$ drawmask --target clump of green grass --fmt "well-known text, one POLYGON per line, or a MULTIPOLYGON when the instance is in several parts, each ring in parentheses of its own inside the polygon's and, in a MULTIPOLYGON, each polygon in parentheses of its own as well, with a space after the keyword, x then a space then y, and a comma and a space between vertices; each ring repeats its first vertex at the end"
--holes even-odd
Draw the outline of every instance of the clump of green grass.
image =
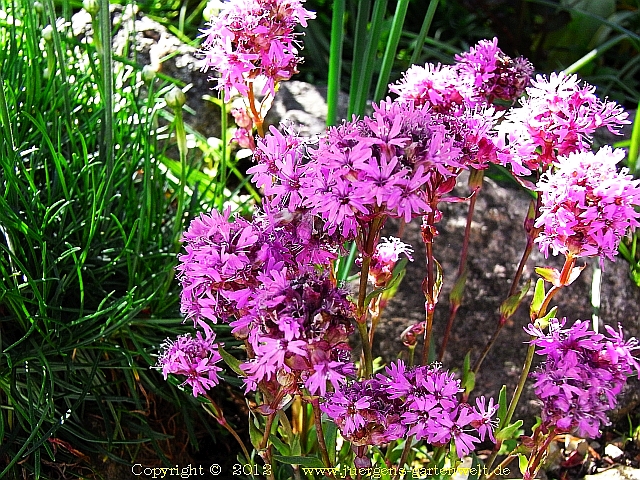
MULTIPOLYGON (((200 211, 224 204, 231 194, 224 186, 227 176, 203 177, 190 152, 179 163, 166 158, 167 143, 160 137, 174 138, 176 122, 158 128, 160 114, 174 121, 162 98, 173 85, 159 80, 143 83, 140 66, 111 57, 111 24, 107 1, 95 12, 94 25, 102 31, 94 43, 85 44, 72 37, 68 23, 56 22, 53 0, 45 0, 35 8, 30 0, 0 1, 0 24, 0 359, 0 476, 47 478, 55 475, 56 461, 78 463, 85 473, 94 460, 130 463, 143 451, 152 451, 159 462, 170 462, 165 433, 154 430, 149 417, 154 403, 170 404, 193 444, 197 444, 196 425, 205 427, 213 438, 220 433, 193 398, 163 380, 151 367, 159 343, 192 328, 181 324, 178 311, 178 292, 173 269, 183 227, 200 211)), ((218 153, 219 166, 228 155, 218 153)), ((228 174, 233 168, 218 168, 228 174)))

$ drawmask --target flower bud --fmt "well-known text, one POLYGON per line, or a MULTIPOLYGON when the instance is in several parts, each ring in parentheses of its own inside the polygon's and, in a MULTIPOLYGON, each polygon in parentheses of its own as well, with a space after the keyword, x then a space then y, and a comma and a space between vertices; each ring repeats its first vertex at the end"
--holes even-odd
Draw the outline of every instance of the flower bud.
POLYGON ((99 0, 83 0, 83 8, 93 17, 97 15, 99 11, 100 7, 99 0))
POLYGON ((165 99, 167 106, 173 109, 181 109, 186 102, 186 98, 183 92, 180 88, 176 86, 165 95, 165 99))
POLYGON ((150 65, 145 65, 142 70, 141 75, 142 79, 145 83, 149 83, 154 80, 154 79, 156 75, 157 71, 155 68, 150 65))
POLYGON ((51 42, 53 38, 53 27, 50 25, 46 25, 42 30, 42 36, 46 43, 47 42, 51 42))
POLYGON ((35 11, 39 14, 43 14, 44 12, 44 6, 41 2, 37 1, 33 3, 33 6, 35 11))
POLYGON ((42 75, 43 79, 48 80, 49 80, 50 76, 50 73, 49 68, 45 67, 42 75))
POLYGON ((425 322, 420 322, 410 326, 403 331, 401 335, 401 339, 404 345, 408 347, 415 347, 418 341, 419 336, 424 335, 425 326, 425 322))
POLYGON ((232 116, 233 116, 236 123, 240 128, 248 129, 252 128, 254 124, 252 119, 244 108, 233 108, 231 111, 232 116))

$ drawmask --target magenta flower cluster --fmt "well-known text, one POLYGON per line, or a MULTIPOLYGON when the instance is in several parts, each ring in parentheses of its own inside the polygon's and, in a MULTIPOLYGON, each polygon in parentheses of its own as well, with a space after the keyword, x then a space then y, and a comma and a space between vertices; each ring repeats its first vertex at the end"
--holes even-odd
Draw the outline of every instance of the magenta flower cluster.
POLYGON ((635 229, 639 224, 640 213, 633 207, 640 206, 640 181, 627 174, 626 170, 617 171, 616 166, 625 156, 624 150, 613 150, 609 147, 603 147, 597 153, 587 152, 572 153, 566 157, 559 157, 552 170, 547 171, 536 186, 542 197, 540 215, 534 224, 542 230, 536 241, 546 257, 550 249, 556 254, 561 253, 575 257, 598 256, 614 261, 621 238, 630 230, 635 229))
POLYGON ((274 270, 268 275, 260 276, 261 286, 249 301, 251 313, 231 324, 248 331, 248 344, 253 351, 253 357, 240 367, 246 372, 245 382, 248 391, 256 391, 259 383, 267 384, 276 382, 273 394, 285 391, 290 394, 300 393, 299 384, 303 384, 312 394, 325 395, 328 383, 335 388, 346 381, 346 376, 355 376, 355 369, 351 359, 351 349, 348 343, 348 337, 353 331, 353 305, 347 298, 347 291, 335 287, 326 274, 320 274, 310 269, 306 273, 288 277, 286 270, 274 270))
POLYGON ((498 39, 482 40, 468 51, 455 57, 456 63, 452 65, 428 64, 424 66, 412 66, 404 74, 402 79, 395 84, 389 86, 391 92, 396 93, 401 101, 410 101, 418 105, 429 105, 435 112, 448 113, 466 107, 474 107, 493 104, 495 100, 512 102, 522 94, 533 73, 533 67, 527 60, 521 57, 513 59, 506 55, 497 45, 498 39))
POLYGON ((493 432, 498 422, 492 418, 497 409, 492 399, 487 403, 484 397, 477 399, 475 406, 460 402, 456 396, 461 392, 460 382, 452 373, 441 369, 439 365, 408 367, 400 360, 386 367, 385 374, 379 373, 370 379, 349 383, 329 394, 320 407, 338 426, 343 436, 355 445, 379 445, 406 436, 415 436, 415 440, 425 440, 434 446, 444 446, 453 441, 458 455, 461 458, 472 450, 476 444, 488 437, 494 441, 493 432))
POLYGON ((266 195, 271 195, 273 202, 292 212, 303 210, 322 219, 328 234, 337 233, 345 238, 353 238, 359 227, 376 218, 396 217, 408 220, 431 211, 429 198, 450 190, 454 184, 443 180, 453 179, 455 172, 464 167, 460 162, 461 151, 451 133, 427 108, 383 100, 379 106, 375 105, 373 115, 330 128, 315 149, 287 131, 285 136, 272 127, 270 135, 258 141, 255 160, 259 163, 249 170, 258 186, 263 187, 266 195))
POLYGON ((288 387, 297 391, 298 382, 302 382, 312 393, 325 392, 328 383, 335 385, 347 375, 353 373, 347 337, 352 331, 352 304, 347 299, 347 292, 338 288, 328 277, 315 271, 313 264, 325 264, 336 257, 339 247, 317 227, 313 216, 274 209, 266 200, 263 212, 255 215, 252 222, 237 216, 231 217, 229 209, 225 213, 214 212, 195 218, 184 235, 186 253, 179 258, 178 277, 182 284, 181 308, 186 318, 194 320, 194 325, 229 321, 236 338, 246 339, 251 350, 250 360, 241 365, 247 375, 245 379, 248 390, 256 390, 258 383, 278 382, 286 377, 292 381, 288 387))
POLYGON ((248 313, 248 301, 261 284, 259 276, 289 268, 290 274, 297 274, 298 267, 314 263, 324 263, 336 257, 338 249, 333 240, 314 227, 314 219, 308 215, 295 215, 271 209, 269 202, 264 203, 264 213, 256 215, 251 222, 239 216, 231 216, 229 209, 222 213, 216 211, 201 215, 192 221, 183 238, 186 253, 179 257, 178 276, 182 286, 181 309, 186 318, 194 321, 207 320, 214 323, 240 318, 248 313))
POLYGON ((161 369, 165 380, 171 374, 186 377, 182 385, 190 385, 193 395, 205 394, 208 390, 219 383, 218 373, 223 369, 215 365, 222 360, 217 348, 219 344, 215 339, 215 333, 207 324, 203 325, 205 332, 204 338, 201 331, 197 332, 195 337, 190 334, 183 334, 173 341, 168 339, 162 344, 156 367, 161 369))
POLYGON ((298 57, 294 29, 298 25, 306 27, 308 19, 315 18, 315 14, 302 7, 303 0, 236 0, 210 21, 208 28, 203 31, 202 51, 205 59, 205 69, 212 68, 219 72, 218 88, 225 92, 225 101, 229 100, 234 88, 240 95, 247 96, 252 82, 259 77, 265 81, 262 93, 274 95, 278 82, 290 79, 293 74, 297 72, 297 64, 302 60, 298 57))
POLYGON ((575 152, 589 150, 593 133, 600 127, 605 127, 613 133, 619 133, 619 129, 626 121, 627 113, 614 102, 602 101, 595 94, 595 87, 579 81, 577 76, 552 73, 549 78, 539 75, 526 90, 527 95, 520 101, 522 107, 510 109, 504 119, 497 128, 500 133, 500 150, 498 157, 502 165, 510 165, 514 175, 527 175, 539 169, 544 170, 561 156, 565 156, 575 152))
POLYGON ((598 438, 600 426, 610 424, 605 412, 616 407, 616 396, 621 392, 628 376, 637 370, 640 379, 640 365, 636 356, 640 350, 640 346, 635 338, 624 341, 621 326, 617 331, 609 326, 605 326, 608 336, 590 330, 588 321, 578 321, 569 328, 563 328, 567 319, 552 319, 546 334, 531 325, 524 330, 537 337, 533 342, 538 348, 535 353, 546 357, 538 371, 530 374, 536 381, 534 386, 536 394, 543 402, 542 413, 543 425, 548 429, 555 427, 555 433, 572 432, 576 431, 580 436, 598 438))

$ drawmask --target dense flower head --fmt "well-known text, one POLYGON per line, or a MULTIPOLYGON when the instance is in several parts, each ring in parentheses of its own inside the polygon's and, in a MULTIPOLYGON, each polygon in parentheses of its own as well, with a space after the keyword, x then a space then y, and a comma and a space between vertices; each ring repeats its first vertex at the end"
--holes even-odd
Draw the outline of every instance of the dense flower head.
POLYGON ((215 334, 212 329, 204 324, 205 337, 200 330, 196 333, 195 337, 188 333, 180 336, 174 340, 167 339, 162 345, 156 367, 161 369, 165 379, 171 374, 187 377, 182 384, 191 386, 193 395, 205 394, 208 390, 219 383, 218 373, 223 369, 215 365, 222 359, 217 349, 218 344, 215 340, 215 334))
POLYGON ((446 445, 453 440, 459 457, 466 455, 482 440, 487 436, 493 440, 493 429, 497 426, 492 417, 498 409, 492 400, 487 404, 485 398, 477 399, 475 407, 457 400, 457 394, 462 391, 459 380, 438 365, 408 367, 400 360, 386 367, 385 373, 379 373, 372 379, 350 383, 327 395, 325 402, 320 407, 337 424, 344 437, 361 445, 377 445, 404 436, 415 436, 416 440, 425 440, 433 445, 446 445))
POLYGON ((215 211, 195 218, 183 236, 185 253, 179 257, 178 276, 182 286, 181 299, 181 311, 195 323, 205 319, 214 323, 242 317, 248 313, 248 302, 260 284, 260 275, 266 275, 273 270, 280 270, 286 266, 294 273, 312 263, 325 263, 336 257, 339 250, 333 239, 314 227, 315 218, 302 213, 295 215, 272 206, 267 200, 251 222, 237 215, 232 216, 229 209, 222 213, 215 211))
POLYGON ((403 218, 408 222, 414 217, 430 211, 430 199, 425 192, 440 194, 439 188, 444 181, 454 186, 456 174, 466 166, 460 162, 462 139, 454 136, 442 119, 430 113, 428 107, 417 107, 388 100, 374 106, 374 114, 361 119, 354 117, 352 121, 330 128, 315 144, 302 139, 286 126, 280 131, 272 127, 268 136, 258 140, 254 159, 258 164, 249 169, 254 181, 278 208, 292 212, 305 212, 320 219, 322 231, 330 237, 340 236, 344 239, 354 239, 359 225, 377 217, 403 218))
POLYGON ((506 55, 497 45, 497 38, 490 40, 482 40, 468 51, 455 56, 456 63, 452 65, 428 64, 424 66, 412 66, 403 74, 403 78, 395 84, 389 86, 390 91, 398 95, 402 102, 410 101, 418 105, 429 105, 435 112, 450 114, 463 109, 492 104, 496 100, 512 102, 520 96, 528 84, 533 73, 533 67, 527 60, 521 57, 513 59, 506 55))
POLYGON ((490 163, 498 163, 499 143, 498 133, 493 129, 503 115, 492 107, 484 106, 477 106, 472 108, 465 108, 448 115, 443 114, 438 116, 441 122, 447 126, 451 136, 454 140, 454 146, 460 149, 461 154, 460 161, 464 166, 480 170, 487 169, 490 163))
POLYGON ((427 64, 423 67, 416 65, 411 66, 407 71, 403 73, 403 78, 396 83, 388 85, 390 92, 397 94, 400 101, 413 103, 417 106, 429 105, 435 112, 446 113, 458 109, 465 104, 475 105, 480 102, 476 91, 470 79, 460 73, 459 69, 451 65, 427 64))
POLYGON ((548 334, 544 334, 541 330, 531 325, 524 330, 536 337, 532 343, 538 347, 537 353, 546 357, 538 371, 530 374, 536 381, 534 386, 536 394, 543 402, 542 413, 543 425, 548 429, 555 426, 555 433, 572 432, 576 430, 579 436, 598 437, 600 426, 610 424, 605 412, 616 407, 616 397, 625 385, 627 376, 637 371, 640 379, 640 365, 636 356, 640 348, 636 339, 624 340, 621 327, 617 331, 609 326, 605 326, 608 336, 589 330, 589 321, 577 321, 569 328, 563 328, 567 319, 554 319, 550 321, 548 334))
POLYGON ((482 40, 467 52, 455 56, 458 69, 464 77, 472 78, 473 86, 479 93, 479 95, 490 103, 495 99, 512 102, 522 95, 532 76, 534 69, 530 62, 522 57, 513 59, 504 53, 498 46, 498 40, 495 36, 492 40, 482 40))
POLYGON ((623 159, 625 154, 623 150, 613 150, 605 145, 597 153, 587 152, 579 152, 558 158, 551 171, 545 172, 537 186, 537 191, 541 192, 542 200, 541 213, 534 225, 543 229, 536 240, 546 257, 551 247, 554 254, 561 253, 575 257, 594 256, 606 257, 614 261, 620 240, 629 230, 637 227, 640 214, 634 207, 640 205, 640 180, 636 180, 623 169, 620 173, 616 169, 617 163, 623 159))
POLYGON ((330 233, 338 229, 344 237, 354 236, 359 222, 367 222, 376 217, 387 217, 404 218, 406 222, 431 210, 425 192, 425 186, 436 179, 453 177, 463 165, 459 163, 460 149, 454 146, 446 127, 429 112, 428 108, 388 101, 384 101, 374 107, 373 115, 330 128, 315 150, 311 152, 311 159, 303 178, 304 205, 313 213, 323 218, 330 233))
POLYGON ((202 32, 204 38, 202 47, 205 60, 205 69, 212 68, 219 72, 218 88, 225 91, 225 101, 229 100, 232 90, 236 89, 241 95, 247 95, 250 87, 250 82, 259 77, 266 79, 263 93, 275 94, 276 83, 290 79, 293 74, 297 72, 298 57, 294 29, 298 25, 306 27, 308 19, 314 18, 315 14, 306 10, 302 5, 305 0, 234 0, 216 17, 211 20, 207 29, 202 32))
POLYGON ((328 383, 336 387, 355 371, 351 359, 348 337, 353 331, 353 304, 347 299, 347 291, 336 287, 326 274, 321 274, 310 268, 306 271, 292 276, 286 268, 260 277, 261 285, 250 300, 249 314, 230 324, 235 329, 246 329, 248 342, 253 352, 253 358, 240 367, 247 373, 245 380, 248 391, 255 391, 259 382, 273 382, 284 376, 288 378, 292 375, 313 394, 325 395, 328 383))
POLYGON ((405 436, 406 428, 401 422, 402 408, 402 401, 398 399, 391 399, 381 380, 377 377, 349 383, 328 394, 320 405, 321 410, 338 426, 343 437, 358 446, 373 445, 381 445, 405 436))
POLYGON ((578 76, 552 73, 549 77, 538 75, 532 85, 526 89, 527 95, 521 102, 521 107, 511 109, 502 123, 497 127, 501 137, 500 147, 504 147, 498 159, 504 164, 510 164, 514 175, 527 175, 532 171, 540 169, 544 170, 560 156, 589 149, 593 133, 600 127, 605 127, 613 133, 619 133, 619 128, 626 123, 627 113, 614 102, 602 101, 595 94, 595 87, 579 81, 578 76))

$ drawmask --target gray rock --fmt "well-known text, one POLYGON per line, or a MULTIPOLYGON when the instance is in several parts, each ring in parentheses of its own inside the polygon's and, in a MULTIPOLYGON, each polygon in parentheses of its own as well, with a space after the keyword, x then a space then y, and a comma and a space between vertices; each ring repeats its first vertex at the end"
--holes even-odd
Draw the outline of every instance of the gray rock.
POLYGON ((583 480, 640 480, 640 470, 632 467, 621 465, 612 468, 592 475, 586 475, 583 480))

